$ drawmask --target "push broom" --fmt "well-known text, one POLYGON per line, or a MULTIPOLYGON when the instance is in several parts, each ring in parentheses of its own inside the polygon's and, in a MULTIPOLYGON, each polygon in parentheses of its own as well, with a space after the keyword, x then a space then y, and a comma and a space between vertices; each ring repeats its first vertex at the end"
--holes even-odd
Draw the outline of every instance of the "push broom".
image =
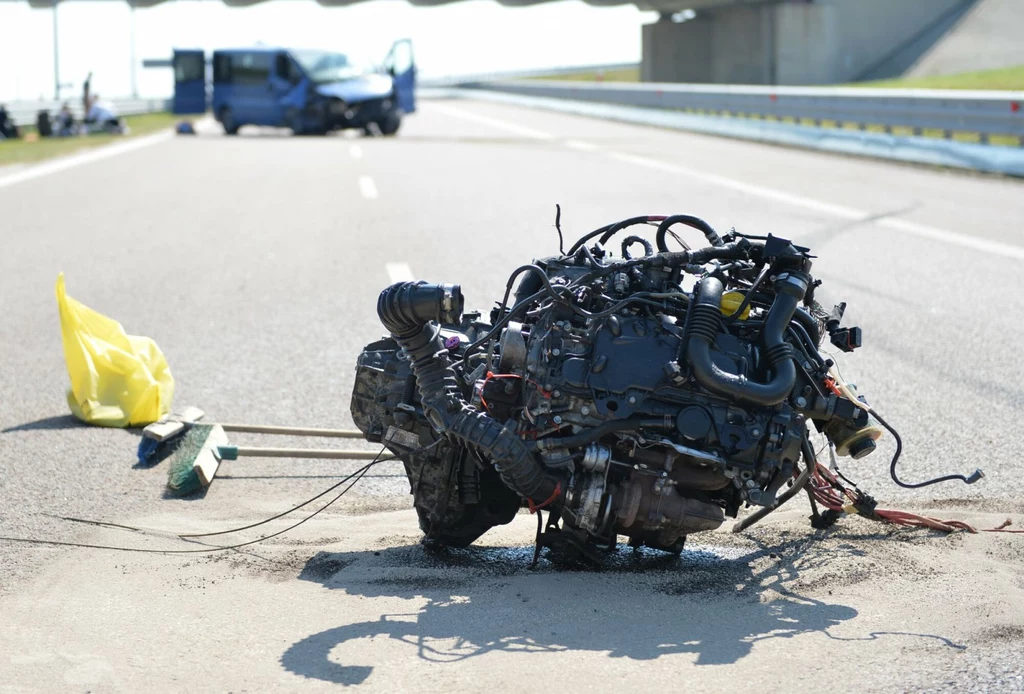
POLYGON ((209 486, 215 477, 221 461, 249 457, 356 460, 373 459, 376 454, 369 451, 347 450, 252 447, 242 447, 229 444, 225 428, 216 424, 192 424, 183 435, 180 443, 171 456, 168 471, 168 488, 173 496, 183 496, 209 486))
MULTIPOLYGON (((202 419, 205 413, 197 407, 188 407, 178 413, 172 413, 145 427, 138 447, 137 456, 140 465, 152 465, 170 454, 179 444, 188 431, 202 419)), ((350 430, 230 423, 218 423, 219 427, 225 432, 257 433, 261 434, 356 439, 364 437, 359 430, 350 430)))

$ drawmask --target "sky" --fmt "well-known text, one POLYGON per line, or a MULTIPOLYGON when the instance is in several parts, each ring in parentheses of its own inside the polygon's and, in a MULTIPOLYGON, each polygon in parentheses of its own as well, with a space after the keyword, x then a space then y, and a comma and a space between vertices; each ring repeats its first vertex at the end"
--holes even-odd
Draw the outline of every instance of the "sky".
MULTIPOLYGON (((425 77, 565 66, 639 62, 642 25, 656 20, 656 13, 639 11, 635 6, 592 7, 579 0, 563 0, 521 8, 505 7, 492 0, 465 0, 437 8, 414 7, 401 0, 374 0, 347 7, 324 8, 312 0, 272 0, 247 8, 228 8, 219 0, 171 0, 158 6, 135 10, 135 47, 138 93, 143 97, 168 97, 173 89, 170 69, 141 68, 143 58, 169 58, 173 47, 213 49, 264 44, 337 50, 379 63, 395 38, 412 38, 420 74, 425 77)), ((58 13, 60 82, 70 85, 62 91, 62 99, 79 97, 82 83, 90 69, 94 74, 93 89, 107 98, 131 95, 132 14, 126 2, 75 0, 59 4, 58 13)), ((32 9, 26 2, 0 1, 0 101, 52 99, 54 90, 53 51, 53 17, 50 9, 32 9)))

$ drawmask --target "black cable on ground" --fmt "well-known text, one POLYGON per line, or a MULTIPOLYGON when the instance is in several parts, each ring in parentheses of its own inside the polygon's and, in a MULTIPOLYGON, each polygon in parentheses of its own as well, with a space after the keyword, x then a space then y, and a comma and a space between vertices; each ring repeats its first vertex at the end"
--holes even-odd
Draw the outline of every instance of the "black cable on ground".
MULTIPOLYGON (((279 536, 296 528, 315 517, 332 505, 351 489, 371 467, 383 461, 379 460, 380 452, 377 457, 354 474, 358 474, 345 489, 319 509, 315 511, 296 523, 275 533, 254 540, 227 546, 217 546, 200 549, 176 550, 167 550, 143 548, 135 548, 74 542, 0 536, 0 541, 42 545, 75 547, 152 554, 199 554, 233 550, 258 543, 279 536)), ((381 454, 386 449, 382 447, 381 454)))
POLYGON ((973 484, 984 477, 984 473, 979 468, 968 477, 960 474, 954 474, 942 476, 918 483, 908 483, 899 479, 896 469, 898 461, 902 451, 902 441, 897 431, 891 426, 873 409, 868 409, 869 413, 885 428, 891 433, 896 443, 896 449, 890 464, 890 475, 893 481, 902 488, 916 489, 947 481, 961 481, 967 484, 973 484))

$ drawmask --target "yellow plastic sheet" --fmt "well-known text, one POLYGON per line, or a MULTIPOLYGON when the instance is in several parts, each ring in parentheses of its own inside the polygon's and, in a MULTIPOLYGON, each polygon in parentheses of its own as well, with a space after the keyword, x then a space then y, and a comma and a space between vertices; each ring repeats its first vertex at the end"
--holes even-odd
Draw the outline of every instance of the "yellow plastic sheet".
POLYGON ((174 381, 163 353, 152 339, 126 334, 120 323, 97 312, 66 295, 64 277, 62 272, 57 278, 56 289, 65 357, 71 384, 66 396, 72 413, 81 420, 91 424, 113 427, 142 426, 153 422, 170 411, 174 388, 174 381))

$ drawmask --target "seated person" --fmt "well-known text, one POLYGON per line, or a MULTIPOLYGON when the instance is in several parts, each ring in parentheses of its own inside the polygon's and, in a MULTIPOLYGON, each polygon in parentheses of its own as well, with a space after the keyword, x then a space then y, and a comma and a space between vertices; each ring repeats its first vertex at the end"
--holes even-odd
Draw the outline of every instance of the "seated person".
POLYGON ((67 102, 65 102, 57 116, 56 123, 56 129, 58 136, 65 137, 76 134, 77 130, 74 117, 67 102))
POLYGON ((16 139, 21 136, 19 130, 10 117, 4 104, 0 104, 0 139, 16 139))
POLYGON ((124 130, 124 125, 117 113, 116 107, 113 103, 103 100, 98 94, 91 98, 91 105, 83 122, 90 126, 90 130, 121 134, 124 130))

